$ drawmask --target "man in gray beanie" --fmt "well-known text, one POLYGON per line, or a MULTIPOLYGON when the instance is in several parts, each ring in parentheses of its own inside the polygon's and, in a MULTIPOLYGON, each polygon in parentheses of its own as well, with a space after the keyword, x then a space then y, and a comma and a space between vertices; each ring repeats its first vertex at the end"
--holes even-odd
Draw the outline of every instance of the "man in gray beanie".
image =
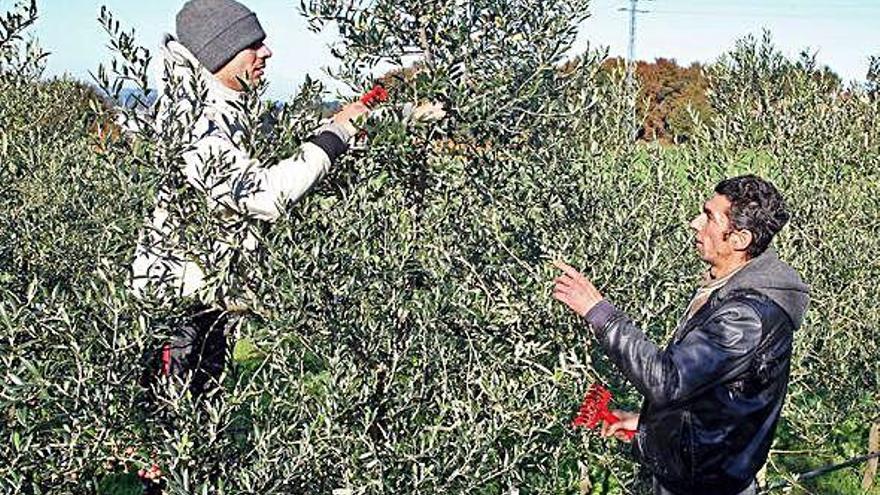
POLYGON ((240 52, 244 49, 260 43, 267 37, 255 14, 243 5, 233 0, 191 0, 185 4, 176 17, 177 37, 210 72, 215 73, 240 52))
POLYGON ((283 215, 285 205, 302 197, 315 182, 325 175, 337 158, 348 150, 348 143, 356 129, 351 121, 370 112, 360 101, 345 106, 331 120, 300 145, 299 152, 273 163, 265 163, 251 154, 244 144, 253 133, 243 109, 244 84, 259 84, 272 53, 263 42, 266 36, 254 12, 234 0, 189 0, 181 9, 176 18, 177 39, 166 34, 161 45, 164 68, 155 124, 159 141, 168 143, 175 161, 164 184, 159 187, 153 216, 140 236, 132 268, 132 290, 138 297, 153 296, 170 303, 180 317, 165 322, 172 340, 150 357, 142 382, 148 386, 161 374, 185 377, 194 396, 216 384, 225 366, 228 330, 234 315, 248 310, 253 303, 252 293, 228 266, 244 251, 257 249, 257 237, 252 229, 253 220, 273 222, 283 215), (205 194, 212 220, 233 232, 208 239, 189 233, 194 218, 192 206, 180 198, 182 189, 205 194), (180 167, 186 183, 183 189, 174 177, 180 167))
POLYGON ((213 74, 225 85, 236 90, 242 89, 238 78, 248 79, 255 84, 261 80, 267 59, 273 54, 263 42, 266 35, 254 12, 234 0, 190 0, 183 7, 176 17, 177 38, 207 70, 213 74))

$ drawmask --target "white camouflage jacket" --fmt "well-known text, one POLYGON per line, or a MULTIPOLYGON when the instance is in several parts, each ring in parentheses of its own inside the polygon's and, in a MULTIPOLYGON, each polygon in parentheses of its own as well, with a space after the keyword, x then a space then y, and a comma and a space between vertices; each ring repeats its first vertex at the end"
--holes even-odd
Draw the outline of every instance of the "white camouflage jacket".
MULTIPOLYGON (((170 35, 165 35, 160 47, 165 69, 157 103, 159 113, 155 124, 160 136, 163 127, 175 120, 184 130, 186 146, 177 160, 189 185, 206 194, 215 214, 232 223, 248 218, 272 222, 279 218, 286 203, 296 201, 317 181, 325 175, 336 158, 347 150, 352 130, 333 124, 327 125, 301 146, 299 153, 266 167, 240 147, 242 129, 239 109, 234 104, 242 98, 242 94, 227 88, 197 62, 193 55, 170 35), (198 106, 195 92, 203 92, 205 106, 198 106), (168 92, 169 78, 179 82, 168 92), (217 163, 223 169, 221 174, 216 173, 217 163)), ((229 239, 217 239, 204 256, 211 259, 200 259, 178 241, 180 225, 169 216, 169 193, 160 190, 157 195, 156 207, 139 238, 132 267, 132 291, 140 297, 147 291, 174 297, 194 297, 204 304, 225 307, 230 306, 208 282, 212 274, 205 267, 222 258, 232 248, 229 239)), ((257 246, 256 238, 251 234, 241 243, 245 249, 252 250, 257 246)))

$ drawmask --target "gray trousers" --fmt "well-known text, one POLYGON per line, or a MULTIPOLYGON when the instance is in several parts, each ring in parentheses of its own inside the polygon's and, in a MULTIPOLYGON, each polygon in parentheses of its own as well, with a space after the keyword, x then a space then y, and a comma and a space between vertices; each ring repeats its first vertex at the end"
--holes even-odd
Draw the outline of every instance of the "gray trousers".
MULTIPOLYGON (((653 491, 654 495, 687 495, 685 494, 676 494, 664 488, 655 477, 653 480, 653 491)), ((747 488, 737 494, 738 495, 755 495, 757 492, 757 484, 753 481, 747 488)), ((695 495, 712 495, 710 494, 692 494, 695 495)))

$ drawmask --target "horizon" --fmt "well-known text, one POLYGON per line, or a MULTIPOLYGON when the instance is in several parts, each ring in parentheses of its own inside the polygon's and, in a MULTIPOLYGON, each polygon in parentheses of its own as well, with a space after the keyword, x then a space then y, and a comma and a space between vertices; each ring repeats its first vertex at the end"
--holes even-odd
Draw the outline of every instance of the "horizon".
MULTIPOLYGON (((880 32, 872 27, 871 20, 880 14, 880 4, 862 0, 846 0, 834 2, 777 0, 770 2, 744 0, 734 7, 717 0, 702 0, 698 3, 685 0, 643 0, 639 7, 649 13, 639 14, 637 22, 636 60, 653 62, 658 58, 670 59, 685 67, 693 63, 710 64, 732 49, 737 41, 749 35, 760 36, 763 29, 769 30, 778 49, 789 58, 797 58, 802 51, 815 54, 820 66, 827 66, 842 78, 843 82, 864 81, 871 55, 880 55, 880 32)), ((174 17, 182 2, 173 0, 156 0, 148 6, 123 0, 73 0, 62 3, 57 0, 38 1, 39 20, 30 32, 51 55, 47 59, 45 76, 49 78, 66 76, 92 83, 89 72, 110 60, 110 52, 106 45, 108 39, 96 19, 102 4, 106 5, 126 30, 134 29, 137 43, 148 48, 155 57, 156 45, 162 33, 173 32, 174 17)), ((309 31, 304 17, 290 3, 271 0, 252 0, 244 2, 256 12, 269 36, 266 42, 275 52, 269 64, 267 96, 281 101, 295 94, 307 74, 325 83, 331 98, 347 94, 343 86, 329 77, 322 68, 335 66, 329 45, 339 39, 332 27, 319 33, 309 31)), ((569 59, 590 49, 607 48, 609 57, 626 57, 629 13, 618 10, 630 4, 622 0, 597 0, 591 3, 590 18, 583 23, 569 53, 569 59)))

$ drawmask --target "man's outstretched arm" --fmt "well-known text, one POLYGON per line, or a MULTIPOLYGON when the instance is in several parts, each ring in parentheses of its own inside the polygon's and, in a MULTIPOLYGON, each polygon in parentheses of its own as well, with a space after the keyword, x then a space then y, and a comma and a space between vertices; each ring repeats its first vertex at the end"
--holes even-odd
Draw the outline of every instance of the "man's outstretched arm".
POLYGON ((665 351, 648 339, 644 332, 629 318, 604 298, 587 278, 566 264, 558 262, 557 266, 565 272, 556 281, 554 297, 588 320, 604 352, 650 402, 659 407, 669 403, 684 400, 702 391, 726 377, 739 372, 747 366, 761 335, 761 322, 757 312, 745 303, 735 301, 727 304, 704 324, 688 333, 682 341, 665 351))
POLYGON ((261 220, 274 221, 282 214, 287 203, 297 201, 319 180, 326 174, 336 159, 348 149, 348 140, 355 131, 351 120, 369 111, 362 103, 353 103, 345 107, 333 117, 332 122, 318 131, 315 135, 303 142, 299 153, 266 168, 257 160, 250 157, 247 152, 236 145, 231 138, 218 131, 201 138, 192 149, 184 153, 185 175, 191 184, 207 193, 211 199, 228 208, 261 220))
POLYGON ((749 363, 753 349, 757 346, 761 333, 761 322, 757 313, 745 303, 734 302, 727 304, 707 322, 689 332, 682 341, 664 350, 649 340, 631 319, 604 300, 594 310, 601 311, 606 304, 610 309, 610 315, 603 321, 594 313, 588 314, 587 318, 604 352, 650 402, 659 407, 672 402, 681 401, 700 393, 728 376, 741 372, 749 363))

